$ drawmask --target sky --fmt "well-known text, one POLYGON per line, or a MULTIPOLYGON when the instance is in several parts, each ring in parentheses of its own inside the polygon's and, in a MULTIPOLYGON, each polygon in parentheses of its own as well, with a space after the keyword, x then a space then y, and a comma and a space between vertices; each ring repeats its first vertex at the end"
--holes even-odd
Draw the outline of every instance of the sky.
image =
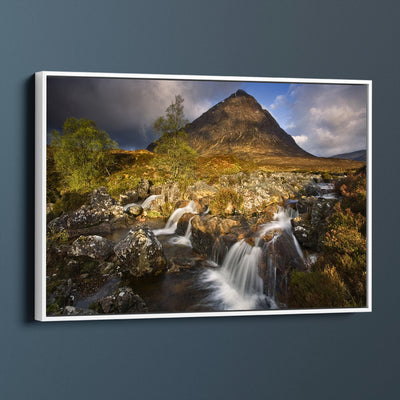
POLYGON ((243 89, 257 100, 261 106, 269 111, 284 130, 294 138, 299 146, 312 154, 319 156, 328 156, 366 149, 367 141, 367 87, 363 85, 343 85, 223 81, 154 80, 144 79, 90 78, 64 77, 48 77, 47 88, 47 131, 61 130, 64 122, 68 117, 85 118, 93 120, 100 129, 104 130, 118 143, 120 148, 130 150, 146 148, 155 138, 152 127, 155 120, 165 113, 166 108, 175 100, 175 95, 180 94, 184 99, 184 110, 186 118, 191 122, 214 105, 223 100, 239 89, 243 89))

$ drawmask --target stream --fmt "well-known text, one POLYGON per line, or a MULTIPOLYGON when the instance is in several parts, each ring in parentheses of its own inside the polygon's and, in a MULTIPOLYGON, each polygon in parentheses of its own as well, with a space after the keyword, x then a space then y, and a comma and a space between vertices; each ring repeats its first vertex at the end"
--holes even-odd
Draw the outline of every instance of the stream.
MULTIPOLYGON (((214 248, 210 259, 201 256, 192 249, 192 216, 187 226, 185 235, 179 236, 176 232, 179 219, 186 213, 198 214, 195 203, 191 200, 187 205, 174 211, 166 223, 164 219, 151 219, 145 223, 154 233, 162 244, 164 254, 170 265, 178 265, 176 271, 141 279, 130 279, 129 286, 144 299, 151 313, 238 310, 277 309, 276 293, 278 260, 282 260, 281 254, 276 253, 283 250, 279 242, 285 235, 285 251, 303 264, 304 258, 300 246, 292 232, 291 220, 299 215, 290 204, 285 208, 281 208, 275 213, 272 221, 259 226, 250 245, 245 239, 239 240, 228 249, 214 248), (266 272, 263 280, 259 273, 263 265, 266 272)), ((92 302, 112 293, 118 285, 118 280, 112 278, 97 293, 85 299, 81 299, 76 305, 85 308, 92 302)), ((130 229, 126 228, 115 231, 107 238, 117 242, 122 239, 130 229)), ((332 188, 328 183, 321 186, 321 196, 329 198, 332 188)), ((157 196, 151 196, 142 203, 148 207, 157 196)))

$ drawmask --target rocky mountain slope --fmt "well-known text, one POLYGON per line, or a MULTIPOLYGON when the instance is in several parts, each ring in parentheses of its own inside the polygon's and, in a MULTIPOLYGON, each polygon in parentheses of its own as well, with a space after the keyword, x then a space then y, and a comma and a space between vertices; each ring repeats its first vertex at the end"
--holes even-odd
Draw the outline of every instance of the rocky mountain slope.
POLYGON ((228 98, 217 104, 184 128, 189 136, 190 144, 200 155, 209 156, 232 154, 240 158, 250 158, 256 161, 273 156, 300 157, 314 157, 297 145, 293 138, 282 129, 277 122, 267 110, 263 109, 256 99, 242 90, 239 90, 228 98))

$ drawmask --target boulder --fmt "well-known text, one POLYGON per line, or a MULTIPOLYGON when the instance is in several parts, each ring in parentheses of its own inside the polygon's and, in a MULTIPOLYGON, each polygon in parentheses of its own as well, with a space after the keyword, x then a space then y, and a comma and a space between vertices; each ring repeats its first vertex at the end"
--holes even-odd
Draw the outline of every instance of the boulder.
POLYGON ((114 247, 114 251, 118 259, 121 271, 129 274, 135 277, 141 277, 147 275, 157 274, 166 269, 167 263, 162 249, 162 245, 154 234, 149 228, 143 226, 130 230, 126 236, 114 247))
POLYGON ((187 213, 182 215, 178 222, 176 232, 174 232, 178 235, 183 236, 185 235, 190 219, 196 215, 191 213, 187 213))
POLYGON ((298 218, 293 219, 291 223, 292 223, 294 234, 299 243, 304 247, 316 251, 321 251, 327 228, 327 218, 334 212, 334 205, 339 201, 336 199, 328 199, 312 197, 300 199, 297 205, 298 210, 300 214, 298 218))
POLYGON ((92 235, 88 236, 81 236, 73 242, 70 251, 71 255, 75 257, 79 257, 84 256, 99 260, 105 260, 112 254, 115 243, 107 239, 97 235, 92 235))
POLYGON ((108 193, 106 188, 104 187, 98 187, 100 188, 94 190, 89 196, 89 203, 92 208, 100 208, 107 209, 114 205, 118 204, 117 203, 108 193))
POLYGON ((291 232, 283 231, 277 231, 263 247, 264 256, 263 261, 259 267, 259 274, 264 282, 264 292, 271 297, 273 297, 281 304, 287 304, 288 300, 288 287, 291 273, 296 270, 300 271, 304 270, 304 262, 303 258, 298 251, 291 232))
POLYGON ((128 216, 123 212, 123 207, 116 204, 116 202, 107 192, 105 188, 102 187, 92 192, 88 200, 89 204, 81 206, 79 209, 62 215, 54 219, 48 223, 48 230, 56 233, 64 231, 68 234, 70 238, 77 237, 81 235, 87 236, 96 234, 103 235, 110 233, 114 228, 126 225, 128 216))
POLYGON ((122 314, 145 313, 149 311, 145 303, 141 297, 133 292, 133 290, 129 287, 122 287, 117 290, 114 294, 100 299, 91 305, 90 308, 100 314, 122 314))
POLYGON ((316 197, 320 195, 320 189, 318 185, 315 182, 311 181, 304 187, 304 191, 307 197, 308 196, 316 196, 316 197))
POLYGON ((139 196, 137 191, 135 190, 130 190, 120 194, 119 199, 119 201, 120 205, 124 206, 131 203, 135 203, 139 200, 139 196))
POLYGON ((240 225, 239 221, 232 219, 209 215, 203 216, 196 215, 192 220, 192 245, 194 250, 201 254, 211 256, 213 247, 215 242, 218 237, 232 232, 233 228, 241 226, 240 225))
POLYGON ((143 211, 143 209, 140 205, 136 204, 131 204, 125 208, 125 212, 135 217, 141 215, 143 211))

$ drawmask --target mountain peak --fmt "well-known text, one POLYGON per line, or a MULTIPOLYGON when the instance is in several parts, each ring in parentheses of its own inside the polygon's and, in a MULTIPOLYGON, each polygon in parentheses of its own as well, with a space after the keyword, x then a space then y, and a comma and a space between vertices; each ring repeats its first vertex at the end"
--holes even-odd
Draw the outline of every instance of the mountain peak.
POLYGON ((240 96, 244 96, 251 97, 253 96, 250 96, 247 92, 242 89, 238 89, 232 96, 238 97, 240 96))
POLYGON ((265 160, 265 158, 273 156, 310 157, 311 155, 300 148, 291 136, 284 131, 270 113, 261 107, 255 98, 240 88, 227 98, 214 106, 185 127, 191 145, 199 154, 208 156, 232 154, 240 158, 265 160))

